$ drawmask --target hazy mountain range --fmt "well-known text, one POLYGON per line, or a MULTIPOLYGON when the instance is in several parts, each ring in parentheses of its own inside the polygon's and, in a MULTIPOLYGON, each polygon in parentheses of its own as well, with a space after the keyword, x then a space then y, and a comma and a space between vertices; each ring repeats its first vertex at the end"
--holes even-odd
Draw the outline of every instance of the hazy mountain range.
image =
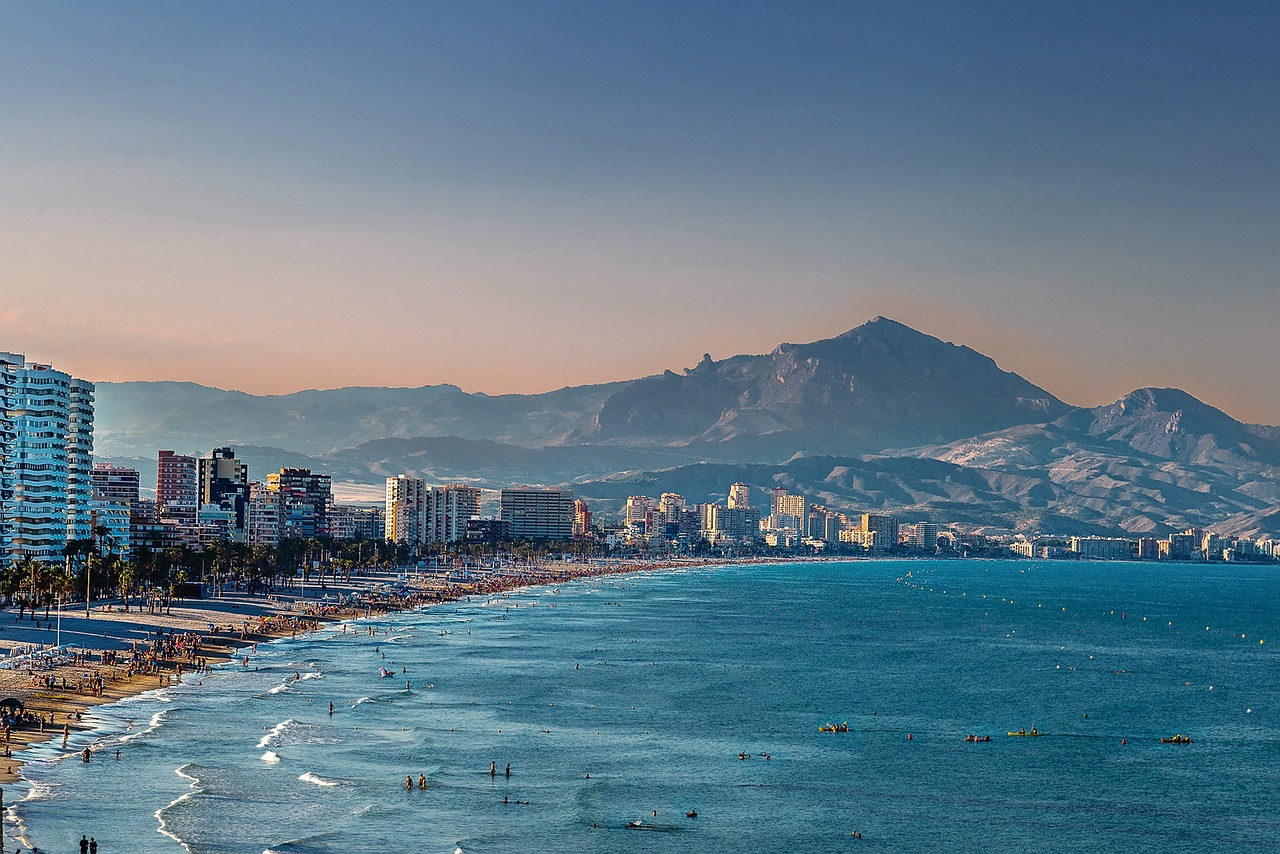
POLYGON ((1178 389, 1140 389, 1107 406, 1078 409, 966 347, 950 344, 883 317, 834 338, 807 344, 783 344, 767 355, 739 355, 718 361, 706 356, 695 367, 624 382, 566 388, 544 394, 488 396, 441 385, 415 389, 349 388, 264 397, 175 382, 98 383, 95 447, 100 458, 138 466, 153 483, 157 448, 197 454, 216 446, 235 446, 256 479, 285 464, 331 473, 336 482, 379 485, 386 476, 410 472, 438 481, 467 480, 489 488, 518 483, 565 484, 606 510, 633 494, 683 493, 691 502, 720 499, 735 479, 763 489, 780 484, 840 511, 888 510, 905 518, 1071 533, 1160 533, 1201 524, 1241 533, 1280 532, 1280 428, 1243 424, 1178 389))

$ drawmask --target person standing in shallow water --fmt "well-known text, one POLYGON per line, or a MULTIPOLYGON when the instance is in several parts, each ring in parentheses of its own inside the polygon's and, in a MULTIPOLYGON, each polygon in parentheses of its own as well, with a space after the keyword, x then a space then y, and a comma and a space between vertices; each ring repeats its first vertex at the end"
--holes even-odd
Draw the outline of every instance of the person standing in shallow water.
POLYGON ((82 835, 79 845, 80 854, 87 854, 89 846, 88 840, 86 836, 82 835))
POLYGON ((97 854, 98 849, 98 845, 95 838, 90 838, 89 845, 89 854, 97 854))

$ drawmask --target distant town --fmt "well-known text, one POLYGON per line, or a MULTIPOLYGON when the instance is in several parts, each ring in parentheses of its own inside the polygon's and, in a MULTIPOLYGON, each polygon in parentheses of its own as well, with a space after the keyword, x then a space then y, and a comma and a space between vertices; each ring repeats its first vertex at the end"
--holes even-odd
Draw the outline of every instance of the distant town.
POLYGON ((302 468, 282 468, 255 482, 232 447, 217 447, 197 457, 159 449, 155 499, 143 498, 139 469, 92 462, 94 385, 16 354, 0 353, 0 394, 3 398, 0 444, 0 554, 6 567, 3 590, 10 597, 43 573, 49 590, 58 586, 56 567, 66 579, 83 567, 98 567, 97 590, 199 581, 212 571, 242 570, 252 576, 277 576, 369 564, 467 563, 482 555, 665 556, 838 555, 996 557, 1172 561, 1264 562, 1280 560, 1280 540, 1221 536, 1211 530, 1191 529, 1162 538, 1061 537, 959 530, 942 520, 901 519, 884 512, 856 512, 826 507, 783 488, 733 482, 724 503, 692 503, 677 493, 627 497, 622 513, 600 520, 570 489, 520 485, 497 490, 496 512, 481 513, 495 492, 463 483, 434 484, 406 474, 387 478, 383 505, 342 504, 333 500, 331 476, 302 468))

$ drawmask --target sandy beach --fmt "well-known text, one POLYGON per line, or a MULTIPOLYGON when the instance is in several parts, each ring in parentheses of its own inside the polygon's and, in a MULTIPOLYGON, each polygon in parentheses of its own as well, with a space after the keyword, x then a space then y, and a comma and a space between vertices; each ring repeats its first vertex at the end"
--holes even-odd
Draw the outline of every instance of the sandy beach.
POLYGON ((387 592, 402 577, 392 571, 379 571, 319 586, 275 592, 266 597, 228 589, 213 598, 173 601, 167 609, 152 609, 134 602, 126 612, 119 602, 95 604, 87 615, 83 604, 65 606, 59 620, 57 607, 19 618, 13 609, 0 614, 0 700, 20 700, 26 718, 6 730, 6 755, 0 763, 0 785, 15 782, 23 762, 22 749, 93 727, 90 708, 198 676, 199 668, 227 661, 237 651, 261 642, 312 631, 323 623, 396 611, 478 595, 487 596, 522 587, 590 577, 729 562, 700 560, 671 562, 555 563, 511 568, 464 582, 410 577, 397 594, 387 592))

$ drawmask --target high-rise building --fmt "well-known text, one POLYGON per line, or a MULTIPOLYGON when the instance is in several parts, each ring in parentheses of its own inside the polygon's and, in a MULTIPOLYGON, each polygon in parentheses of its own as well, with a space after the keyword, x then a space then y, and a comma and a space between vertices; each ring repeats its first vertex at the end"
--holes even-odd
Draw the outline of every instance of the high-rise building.
POLYGON ((572 535, 574 516, 574 497, 571 490, 520 487, 500 490, 501 518, 508 536, 517 539, 569 539, 572 535))
POLYGON ((861 531, 863 535, 862 544, 869 549, 889 549, 894 548, 898 545, 899 535, 899 524, 897 519, 891 516, 863 513, 861 519, 861 531))
POLYGON ((772 490, 771 497, 771 514, 769 522, 769 527, 774 530, 794 530, 798 536, 803 536, 806 530, 807 518, 807 500, 805 496, 792 494, 784 487, 777 487, 772 490))
POLYGON ((466 537, 467 523, 471 518, 479 516, 482 493, 481 489, 463 484, 450 484, 431 488, 429 500, 427 541, 450 543, 464 541, 466 537))
POLYGON ((94 399, 95 387, 93 383, 72 377, 70 386, 67 444, 68 463, 67 474, 67 540, 86 540, 92 536, 92 494, 91 469, 93 462, 94 399))
POLYGON ((707 539, 714 543, 728 542, 733 543, 753 542, 759 533, 758 512, 752 507, 737 507, 729 508, 716 504, 706 505, 706 521, 704 522, 707 539))
POLYGON ((282 535, 287 538, 304 538, 329 535, 328 510, 332 502, 331 479, 329 475, 317 474, 306 468, 283 468, 267 475, 267 488, 280 494, 284 513, 285 525, 282 535))
POLYGON ((744 483, 739 482, 731 485, 729 492, 727 505, 729 509, 747 508, 751 507, 750 498, 750 487, 744 483))
POLYGON ((925 550, 931 553, 936 551, 939 532, 938 525, 925 521, 921 521, 912 526, 908 543, 912 547, 925 550))
POLYGON ((184 526, 194 527, 199 506, 199 486, 196 458, 175 453, 171 450, 159 450, 158 455, 157 480, 157 518, 171 519, 184 526))
POLYGON ((197 460, 200 512, 210 519, 216 519, 220 528, 226 518, 226 536, 234 542, 247 542, 247 509, 249 496, 248 466, 235 457, 234 450, 228 447, 215 449, 203 455, 197 460), (210 513, 214 507, 230 513, 230 517, 210 513))
POLYGON ((574 520, 572 532, 573 537, 589 537, 593 534, 592 523, 592 514, 586 502, 577 498, 574 502, 574 520))
POLYGON ((628 496, 626 500, 623 522, 625 526, 630 527, 637 524, 645 523, 653 501, 651 497, 638 495, 628 496))
POLYGON ((83 539, 91 535, 92 515, 89 468, 91 464, 93 419, 93 385, 46 365, 29 362, 20 354, 0 353, 0 560, 15 561, 27 556, 44 561, 60 561, 69 536, 83 539))
POLYGON ((124 506, 132 513, 139 505, 140 477, 138 470, 105 463, 98 463, 93 466, 92 477, 93 497, 98 500, 105 501, 124 506))
POLYGON ((255 482, 250 485, 250 498, 248 506, 248 544, 274 546, 279 545, 283 524, 283 497, 280 491, 272 489, 266 484, 255 482))
POLYGON ((385 518, 385 538, 393 541, 416 544, 426 542, 428 498, 429 494, 423 480, 405 475, 386 479, 385 518))

